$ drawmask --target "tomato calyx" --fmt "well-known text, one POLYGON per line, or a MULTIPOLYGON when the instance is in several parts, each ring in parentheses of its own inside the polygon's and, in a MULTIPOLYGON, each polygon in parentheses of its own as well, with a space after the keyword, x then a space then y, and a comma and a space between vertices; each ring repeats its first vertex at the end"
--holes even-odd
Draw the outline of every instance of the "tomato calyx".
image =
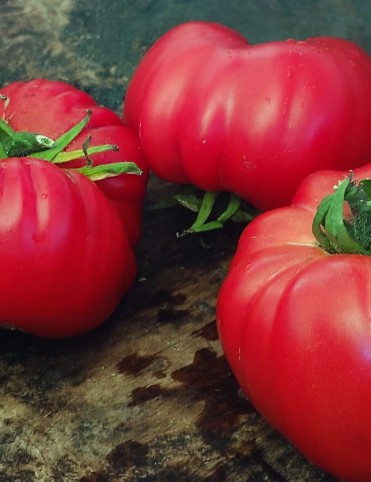
MULTIPOLYGON (((9 124, 7 120, 0 119, 0 159, 4 159, 12 157, 31 157, 57 164, 63 164, 81 158, 86 158, 86 164, 82 167, 68 169, 80 172, 94 181, 117 176, 123 173, 140 175, 142 172, 134 162, 126 161, 97 165, 94 164, 90 156, 97 153, 101 153, 107 151, 117 151, 118 147, 113 144, 106 144, 90 147, 91 138, 90 134, 80 149, 68 151, 65 150, 72 142, 83 130, 88 124, 92 114, 88 109, 83 119, 55 140, 41 134, 23 131, 16 131, 9 124)), ((0 94, 0 100, 6 101, 8 99, 4 95, 0 94)))
POLYGON ((330 253, 334 254, 347 253, 371 255, 371 179, 366 179, 359 181, 353 181, 352 174, 334 187, 334 192, 325 197, 318 207, 317 212, 314 218, 312 228, 313 233, 321 247, 330 253))
POLYGON ((177 234, 178 238, 189 234, 210 231, 223 228, 224 224, 229 220, 247 224, 258 214, 238 196, 234 194, 209 191, 202 191, 192 186, 188 186, 179 193, 174 195, 175 201, 184 207, 198 214, 196 218, 191 226, 182 232, 177 234))

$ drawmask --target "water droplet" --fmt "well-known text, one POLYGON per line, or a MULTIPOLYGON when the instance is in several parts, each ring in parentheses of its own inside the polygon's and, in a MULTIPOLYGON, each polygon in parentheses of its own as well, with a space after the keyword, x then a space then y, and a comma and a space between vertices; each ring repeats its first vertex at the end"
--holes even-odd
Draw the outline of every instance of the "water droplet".
POLYGON ((244 166, 248 169, 255 169, 256 165, 256 163, 255 161, 248 158, 247 155, 243 154, 242 158, 242 162, 243 166, 244 166))
POLYGON ((349 59, 348 61, 348 65, 352 68, 354 68, 352 69, 356 68, 356 62, 353 60, 349 59))

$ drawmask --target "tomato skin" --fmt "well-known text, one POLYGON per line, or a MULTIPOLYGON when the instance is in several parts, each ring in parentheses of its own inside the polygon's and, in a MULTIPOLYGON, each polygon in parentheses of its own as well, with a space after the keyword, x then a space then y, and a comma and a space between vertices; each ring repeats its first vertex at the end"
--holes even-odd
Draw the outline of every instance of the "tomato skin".
POLYGON ((191 183, 204 190, 234 192, 262 211, 288 204, 301 181, 311 172, 324 168, 339 169, 354 168, 371 161, 371 140, 367 129, 371 122, 371 62, 370 57, 355 44, 339 38, 318 37, 302 41, 288 40, 251 45, 238 33, 222 25, 204 22, 189 22, 175 27, 160 38, 145 55, 131 79, 124 101, 124 122, 138 133, 143 152, 152 170, 165 180, 178 183, 191 183))
POLYGON ((106 197, 94 183, 78 172, 64 170, 48 162, 30 158, 9 158, 0 162, 0 325, 18 329, 42 337, 65 337, 79 334, 94 328, 107 319, 116 307, 124 292, 132 283, 136 270, 134 254, 118 213, 106 197))
MULTIPOLYGON (((352 254, 330 255, 319 247, 312 233, 312 221, 319 201, 333 190, 334 185, 350 173, 339 171, 320 171, 309 176, 302 184, 289 207, 279 208, 258 216, 244 231, 224 282, 219 293, 217 305, 217 323, 222 346, 231 367, 245 394, 268 422, 282 433, 312 462, 342 480, 353 482, 365 482, 371 480, 371 337, 370 324, 371 302, 369 294, 371 279, 371 259, 367 256, 352 254)), ((371 178, 371 164, 354 171, 354 179, 371 178)))
MULTIPOLYGON (((117 208, 127 230, 131 244, 136 245, 140 239, 141 229, 142 206, 146 191, 148 176, 148 167, 143 158, 137 137, 128 127, 123 126, 121 119, 113 111, 96 103, 94 99, 84 92, 65 82, 42 79, 35 79, 27 82, 14 82, 2 88, 0 92, 8 98, 8 102, 0 102, 0 116, 9 121, 9 125, 15 130, 39 133, 51 138, 56 139, 84 118, 88 110, 92 110, 92 115, 88 125, 81 133, 69 146, 67 150, 81 149, 88 136, 92 135, 91 146, 95 146, 103 144, 116 144, 120 149, 116 152, 111 150, 91 156, 96 165, 128 160, 135 162, 142 171, 141 175, 122 174, 114 178, 108 178, 97 183, 117 208)), ((66 164, 66 167, 80 167, 86 163, 86 159, 81 158, 66 164)))

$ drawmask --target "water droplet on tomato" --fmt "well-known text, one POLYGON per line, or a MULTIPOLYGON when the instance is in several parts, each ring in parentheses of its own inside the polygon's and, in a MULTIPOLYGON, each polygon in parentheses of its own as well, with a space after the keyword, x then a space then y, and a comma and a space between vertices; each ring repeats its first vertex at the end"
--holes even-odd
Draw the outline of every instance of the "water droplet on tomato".
POLYGON ((271 103, 271 97, 267 96, 266 95, 265 100, 268 102, 266 103, 271 103))
POLYGON ((348 61, 348 65, 352 68, 354 69, 356 66, 356 62, 354 60, 350 59, 348 61))
POLYGON ((242 161, 243 166, 244 166, 248 169, 255 169, 256 165, 256 163, 255 161, 248 158, 247 155, 243 154, 242 161))

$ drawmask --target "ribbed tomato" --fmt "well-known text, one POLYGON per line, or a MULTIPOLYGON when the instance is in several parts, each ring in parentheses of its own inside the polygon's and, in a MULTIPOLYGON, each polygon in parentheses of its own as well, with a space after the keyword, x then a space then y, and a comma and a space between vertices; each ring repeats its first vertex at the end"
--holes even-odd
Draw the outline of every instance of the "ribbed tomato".
POLYGON ((354 168, 371 161, 371 137, 369 133, 371 122, 371 60, 368 54, 352 42, 340 38, 318 37, 300 41, 293 40, 275 41, 251 45, 239 33, 219 24, 204 22, 188 22, 172 29, 159 38, 144 56, 130 82, 124 101, 124 122, 138 134, 143 153, 151 168, 158 176, 172 182, 192 184, 206 191, 227 191, 239 195, 261 211, 288 204, 299 184, 309 173, 324 168, 341 169, 354 168))
POLYGON ((219 293, 217 307, 217 319, 220 338, 228 361, 245 394, 263 416, 301 450, 309 460, 342 480, 350 482, 367 482, 371 480, 371 301, 370 294, 371 270, 371 164, 355 170, 350 179, 349 172, 333 171, 320 171, 309 176, 302 184, 290 205, 264 213, 254 219, 243 232, 226 278, 219 293))
POLYGON ((97 186, 90 180, 78 172, 62 169, 46 161, 23 157, 0 160, 0 325, 18 329, 38 336, 49 337, 64 337, 82 333, 95 327, 106 320, 116 307, 125 291, 132 283, 135 273, 135 258, 125 229, 115 208, 97 186))
MULTIPOLYGON (((90 147, 105 144, 112 144, 118 147, 118 150, 109 149, 103 152, 92 154, 91 159, 96 165, 126 161, 134 162, 142 172, 141 176, 125 174, 97 181, 97 183, 114 204, 119 212, 128 232, 130 241, 134 245, 138 242, 141 231, 141 222, 142 206, 146 190, 148 175, 147 164, 143 159, 136 134, 127 127, 123 126, 120 118, 111 110, 97 104, 95 100, 85 92, 65 82, 42 79, 36 79, 26 82, 14 82, 0 89, 0 93, 5 98, 0 104, 0 115, 13 130, 31 132, 46 136, 53 140, 57 139, 79 123, 86 115, 89 110, 91 115, 87 124, 66 147, 65 150, 81 149, 86 140, 91 136, 90 147)), ((83 156, 65 165, 69 167, 81 166, 87 162, 83 156)))

